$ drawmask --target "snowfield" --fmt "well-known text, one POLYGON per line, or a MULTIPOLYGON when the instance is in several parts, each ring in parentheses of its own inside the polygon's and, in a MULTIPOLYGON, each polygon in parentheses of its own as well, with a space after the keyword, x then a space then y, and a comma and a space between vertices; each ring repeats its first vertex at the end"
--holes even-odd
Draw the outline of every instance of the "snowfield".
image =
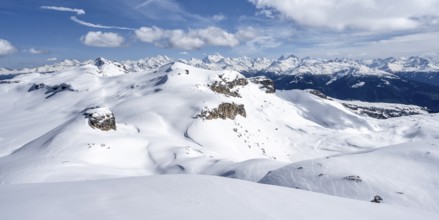
POLYGON ((46 72, 30 71, 8 76, 7 83, 0 83, 0 189, 0 219, 92 219, 145 219, 290 219, 296 217, 300 219, 438 219, 439 210, 438 168, 439 114, 430 114, 413 106, 350 102, 365 107, 383 109, 413 109, 420 114, 381 120, 359 114, 346 107, 341 100, 323 98, 305 91, 294 90, 271 93, 232 70, 211 71, 176 62, 160 65, 167 57, 142 63, 132 63, 134 72, 119 63, 99 58, 95 61, 82 64, 72 62, 43 67, 46 72), (369 203, 376 194, 383 198, 382 204, 369 203), (25 206, 30 208, 25 212, 19 210, 25 206))
POLYGON ((356 219, 360 220, 413 219, 433 220, 439 218, 439 214, 419 211, 382 204, 368 203, 304 191, 253 183, 245 181, 209 176, 179 175, 162 175, 156 176, 82 182, 6 185, 1 187, 2 203, 0 210, 3 219, 33 219, 37 220, 58 219, 71 220, 82 219, 170 219, 247 219, 251 220, 260 219, 328 219, 341 220, 356 219))

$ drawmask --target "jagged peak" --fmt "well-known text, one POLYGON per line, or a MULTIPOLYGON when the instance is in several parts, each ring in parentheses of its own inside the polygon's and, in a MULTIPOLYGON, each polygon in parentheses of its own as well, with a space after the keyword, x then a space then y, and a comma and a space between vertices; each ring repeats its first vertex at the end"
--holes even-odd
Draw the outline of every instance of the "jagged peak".
POLYGON ((98 67, 100 67, 107 63, 108 63, 110 62, 106 59, 102 57, 99 57, 94 60, 94 64, 98 67))

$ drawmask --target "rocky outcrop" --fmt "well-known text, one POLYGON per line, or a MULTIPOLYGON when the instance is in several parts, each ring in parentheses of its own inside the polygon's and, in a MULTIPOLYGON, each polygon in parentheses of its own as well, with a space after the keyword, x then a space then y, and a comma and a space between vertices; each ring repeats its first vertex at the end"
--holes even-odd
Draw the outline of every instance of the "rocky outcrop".
POLYGON ((41 89, 46 87, 47 86, 43 83, 34 83, 28 90, 28 92, 30 92, 41 89))
POLYGON ((328 96, 325 95, 325 94, 318 90, 313 89, 309 89, 305 91, 307 91, 307 92, 314 95, 324 99, 329 99, 328 96))
POLYGON ((403 108, 403 107, 396 106, 391 108, 378 107, 370 106, 361 106, 353 104, 347 103, 342 103, 343 106, 349 109, 358 114, 378 119, 386 119, 394 117, 408 116, 411 115, 426 114, 428 113, 428 109, 424 109, 420 107, 416 106, 408 106, 403 108))
POLYGON ((2 80, 1 82, 0 80, 0 84, 14 84, 22 82, 19 80, 2 80))
POLYGON ((211 110, 204 110, 197 116, 208 120, 216 119, 220 119, 218 118, 225 119, 230 119, 234 120, 237 115, 240 115, 245 118, 246 116, 246 112, 243 104, 229 103, 221 103, 218 107, 211 110))
POLYGON ((84 116, 89 119, 88 120, 90 127, 102 130, 103 131, 116 130, 116 121, 114 115, 108 108, 104 107, 92 107, 94 108, 89 108, 84 111, 84 116))
POLYGON ((60 92, 67 91, 75 91, 72 87, 72 86, 66 83, 62 83, 58 85, 56 85, 50 86, 43 83, 34 83, 28 90, 28 92, 30 92, 41 89, 46 89, 45 95, 46 94, 48 94, 49 95, 45 98, 49 98, 55 95, 60 92))
POLYGON ((373 199, 372 198, 371 202, 376 203, 381 203, 383 201, 382 197, 378 196, 380 195, 375 195, 373 199))
POLYGON ((238 97, 242 97, 240 96, 238 87, 240 86, 244 86, 248 84, 248 80, 245 77, 241 76, 237 76, 233 79, 228 78, 223 76, 225 75, 221 75, 218 77, 222 80, 220 81, 216 81, 208 87, 213 91, 217 93, 223 94, 227 96, 238 97))
POLYGON ((275 87, 274 82, 270 79, 264 76, 260 76, 256 77, 249 78, 249 79, 252 83, 260 85, 259 86, 259 88, 267 93, 275 93, 275 87))
POLYGON ((46 94, 62 92, 63 91, 74 91, 74 90, 71 85, 64 83, 61 84, 52 86, 48 86, 47 89, 46 94))
POLYGON ((362 182, 362 178, 361 180, 360 176, 356 176, 352 175, 351 176, 347 176, 342 179, 346 180, 351 181, 359 183, 362 182))

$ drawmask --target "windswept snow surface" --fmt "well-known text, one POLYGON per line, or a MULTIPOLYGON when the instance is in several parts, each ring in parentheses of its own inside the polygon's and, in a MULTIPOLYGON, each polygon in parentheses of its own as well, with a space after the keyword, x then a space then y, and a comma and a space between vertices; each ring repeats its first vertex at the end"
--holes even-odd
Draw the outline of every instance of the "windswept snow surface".
MULTIPOLYGON (((323 99, 303 91, 280 91, 268 94, 253 83, 233 85, 232 91, 239 93, 238 97, 215 92, 209 86, 216 82, 225 81, 230 82, 245 78, 239 73, 231 70, 211 71, 197 68, 178 62, 168 64, 150 71, 131 72, 128 68, 101 58, 93 62, 79 65, 74 65, 50 72, 31 72, 11 76, 15 83, 0 84, 0 166, 0 197, 9 190, 19 193, 21 187, 49 191, 53 188, 78 187, 93 191, 97 183, 122 185, 128 184, 127 189, 148 179, 122 179, 127 177, 166 174, 207 174, 253 181, 293 187, 299 186, 288 178, 294 173, 288 169, 306 161, 346 158, 344 163, 330 163, 326 164, 332 171, 325 171, 326 182, 317 185, 314 174, 319 170, 311 170, 297 182, 303 189, 362 200, 368 203, 375 194, 382 194, 386 204, 439 212, 439 199, 436 176, 438 164, 436 145, 439 138, 439 114, 429 114, 379 120, 355 114, 336 100, 323 99), (202 111, 216 108, 223 103, 244 104, 245 116, 237 115, 235 119, 221 119, 209 120, 199 117, 202 111), (103 131, 89 126, 88 118, 84 114, 86 109, 103 109, 108 114, 113 113, 116 120, 116 130, 103 131), (344 175, 358 175, 365 179, 360 185, 345 190, 344 175), (39 187, 31 183, 63 182, 75 180, 79 183, 53 183, 39 187), (381 169, 369 170, 372 161, 383 164, 381 169), (280 182, 271 181, 270 175, 283 176, 280 182), (87 183, 91 180, 99 180, 121 178, 117 180, 87 183), (379 153, 382 149, 394 149, 395 153, 379 153), (424 194, 428 194, 427 199, 422 199, 424 194), (16 185, 23 182, 30 185, 16 185), (358 155, 358 160, 352 155, 358 155)), ((145 65, 154 66, 168 58, 163 57, 157 60, 145 60, 145 65)), ((368 208, 361 208, 357 218, 361 218, 368 208)), ((276 216, 276 209, 266 211, 276 216)), ((377 207, 375 203, 363 206, 377 207)), ((132 202, 145 200, 133 198, 132 202)), ((262 190, 268 186, 256 186, 262 190)), ((379 216, 388 216, 378 211, 379 216)), ((308 192, 299 192, 311 195, 316 195, 308 192)), ((189 177, 187 181, 196 181, 189 177)))
POLYGON ((133 220, 140 219, 168 220, 181 219, 217 219, 221 220, 226 219, 254 220, 259 219, 287 219, 368 220, 372 219, 381 220, 393 219, 404 220, 420 219, 427 220, 434 220, 439 218, 439 214, 413 210, 381 204, 368 203, 319 194, 310 192, 254 183, 238 180, 209 176, 179 175, 162 175, 156 176, 82 182, 7 185, 0 188, 0 211, 2 219, 64 220, 91 219, 129 219, 133 220))
POLYGON ((273 171, 266 175, 260 182, 270 184, 308 190, 338 196, 368 201, 372 199, 375 194, 383 198, 383 203, 392 204, 433 211, 439 210, 439 191, 437 187, 439 168, 439 147, 437 141, 418 141, 372 150, 305 161, 295 163, 273 171))

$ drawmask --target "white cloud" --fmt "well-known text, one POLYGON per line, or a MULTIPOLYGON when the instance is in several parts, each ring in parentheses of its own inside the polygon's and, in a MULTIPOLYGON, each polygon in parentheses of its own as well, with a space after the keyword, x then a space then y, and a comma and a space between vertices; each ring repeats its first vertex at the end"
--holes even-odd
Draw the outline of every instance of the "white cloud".
POLYGON ((213 16, 212 15, 212 19, 217 22, 219 22, 226 19, 226 16, 223 14, 217 14, 213 16))
POLYGON ((29 53, 34 54, 48 54, 49 52, 49 51, 41 49, 31 48, 28 50, 29 53))
POLYGON ((59 59, 56 57, 51 57, 46 60, 48 61, 56 61, 59 59))
POLYGON ((0 39, 0 56, 8 55, 9 54, 13 53, 17 51, 15 47, 8 41, 3 39, 0 39))
POLYGON ((159 40, 164 37, 165 33, 166 32, 162 29, 155 27, 149 28, 151 27, 141 27, 141 28, 135 31, 135 33, 138 39, 144 42, 151 43, 153 43, 159 40))
POLYGON ((191 33, 187 33, 182 30, 176 29, 178 30, 174 30, 168 31, 167 30, 168 36, 165 36, 169 39, 166 39, 169 44, 170 47, 175 48, 187 50, 194 50, 199 49, 205 46, 206 42, 201 39, 200 37, 195 35, 191 33))
POLYGON ((239 28, 236 34, 237 39, 242 40, 250 40, 255 38, 260 34, 256 28, 249 26, 247 26, 243 28, 239 28))
POLYGON ((424 0, 420 1, 406 0, 305 0, 300 1, 296 0, 248 0, 252 3, 259 9, 264 10, 273 10, 288 18, 293 20, 298 24, 313 27, 322 27, 340 31, 345 30, 360 30, 384 32, 388 31, 412 29, 436 23, 439 9, 439 1, 435 0, 424 0))
POLYGON ((281 25, 267 25, 263 26, 245 26, 239 27, 235 35, 243 44, 235 49, 235 52, 242 55, 249 55, 249 54, 261 56, 265 56, 268 55, 264 52, 278 50, 283 50, 286 46, 291 45, 298 43, 296 39, 296 31, 289 26, 281 25), (294 39, 294 43, 290 42, 291 39, 294 39), (285 47, 280 47, 283 45, 285 47))
POLYGON ((41 6, 40 8, 42 9, 51 10, 67 12, 72 12, 78 14, 76 15, 81 15, 85 14, 85 11, 83 9, 71 8, 55 6, 41 6))
POLYGON ((234 34, 228 32, 220 28, 211 26, 203 29, 189 29, 188 31, 184 31, 180 29, 169 30, 163 29, 156 27, 142 27, 135 31, 136 36, 140 41, 148 43, 152 43, 157 46, 168 47, 176 48, 186 50, 192 50, 199 49, 203 47, 208 45, 213 46, 219 46, 234 47, 239 45, 239 41, 234 34))
POLYGON ((204 40, 207 44, 215 46, 221 46, 234 47, 240 44, 239 43, 239 42, 235 35, 228 32, 220 28, 211 26, 205 29, 198 29, 189 31, 189 35, 199 36, 200 38, 204 40))
POLYGON ((129 30, 134 30, 134 29, 126 27, 111 26, 107 26, 103 25, 90 23, 79 19, 75 16, 71 16, 70 19, 75 22, 81 25, 94 28, 111 29, 129 30))
POLYGON ((99 31, 95 32, 91 31, 86 34, 86 35, 81 37, 80 39, 84 44, 88 46, 99 47, 119 47, 123 45, 124 39, 123 37, 116 33, 110 32, 103 32, 99 31))

